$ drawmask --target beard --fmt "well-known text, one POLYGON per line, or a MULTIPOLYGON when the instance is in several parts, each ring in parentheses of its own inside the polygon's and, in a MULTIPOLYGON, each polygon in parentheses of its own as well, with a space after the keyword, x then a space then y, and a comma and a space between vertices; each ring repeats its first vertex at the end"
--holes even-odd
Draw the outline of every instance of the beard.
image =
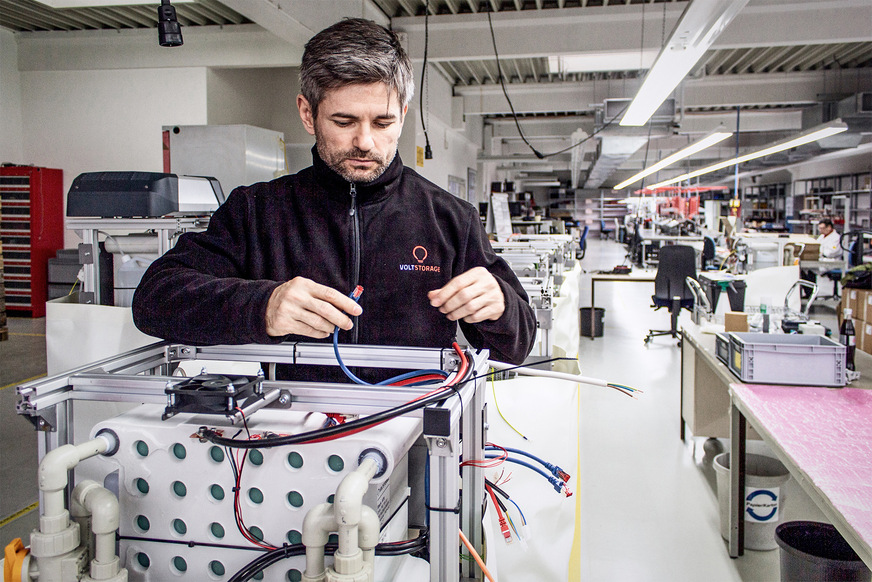
POLYGON ((392 162, 396 154, 396 149, 390 157, 381 156, 374 152, 366 152, 357 148, 353 148, 349 150, 342 150, 330 148, 316 130, 316 147, 320 157, 330 168, 349 182, 369 183, 380 177, 386 170, 392 162), (374 161, 377 165, 370 169, 355 168, 349 160, 362 159, 374 161))

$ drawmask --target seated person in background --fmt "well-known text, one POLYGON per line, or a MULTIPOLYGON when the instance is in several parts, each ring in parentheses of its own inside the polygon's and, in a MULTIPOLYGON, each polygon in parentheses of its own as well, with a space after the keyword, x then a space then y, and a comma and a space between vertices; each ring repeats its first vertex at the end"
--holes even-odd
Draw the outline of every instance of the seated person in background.
MULTIPOLYGON (((313 165, 296 174, 234 190, 212 218, 206 232, 183 234, 175 247, 151 265, 133 297, 133 320, 143 332, 177 342, 204 345, 329 340, 338 325, 340 343, 450 348, 459 325, 472 347, 490 349, 492 358, 520 364, 533 348, 537 323, 522 286, 508 264, 493 252, 475 208, 426 180, 402 163, 396 148, 414 88, 411 62, 393 32, 364 19, 347 19, 320 32, 307 43, 301 65, 301 95, 296 96, 299 114, 307 132, 315 137, 313 165), (359 304, 347 296, 358 284, 365 288, 359 304)), ((347 381, 338 367, 278 366, 277 379, 347 381)), ((369 381, 385 378, 363 370, 360 375, 369 381)))
POLYGON ((834 228, 833 221, 829 218, 822 218, 818 224, 819 235, 817 240, 820 245, 819 250, 819 255, 821 259, 838 259, 842 258, 843 252, 840 243, 840 235, 834 228))

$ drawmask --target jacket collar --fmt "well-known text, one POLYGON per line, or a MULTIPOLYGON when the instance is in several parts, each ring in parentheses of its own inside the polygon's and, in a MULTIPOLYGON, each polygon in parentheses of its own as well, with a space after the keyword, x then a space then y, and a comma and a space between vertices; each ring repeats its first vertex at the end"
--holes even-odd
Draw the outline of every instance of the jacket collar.
MULTIPOLYGON (((399 179, 403 172, 403 164, 398 151, 392 162, 382 175, 372 182, 355 182, 357 198, 360 203, 390 195, 392 191, 398 187, 399 179)), ((321 159, 316 146, 312 147, 313 166, 316 178, 321 185, 331 192, 339 191, 346 195, 349 191, 351 183, 334 171, 321 159)))

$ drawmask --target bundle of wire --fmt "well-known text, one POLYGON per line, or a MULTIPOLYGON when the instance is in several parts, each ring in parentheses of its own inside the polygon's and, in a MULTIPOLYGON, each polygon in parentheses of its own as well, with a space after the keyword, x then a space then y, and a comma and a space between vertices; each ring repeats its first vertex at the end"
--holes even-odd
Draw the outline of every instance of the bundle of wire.
POLYGON ((524 375, 546 377, 596 386, 608 387, 620 392, 633 398, 636 398, 636 394, 643 391, 626 385, 609 382, 596 378, 559 372, 523 367, 525 366, 513 366, 499 361, 489 360, 488 363, 494 370, 501 371, 513 370, 520 374, 524 375))
POLYGON ((489 443, 485 447, 485 459, 496 463, 509 462, 522 466, 531 470, 545 478, 558 493, 562 492, 567 497, 573 495, 568 486, 570 475, 558 466, 548 462, 531 453, 518 449, 496 445, 489 443), (546 468, 550 474, 537 466, 512 456, 509 453, 520 455, 529 458, 546 468), (500 454, 496 454, 495 451, 500 451, 500 454))
MULTIPOLYGON (((246 582, 270 566, 286 558, 305 555, 305 546, 301 544, 285 544, 284 546, 267 551, 257 558, 246 565, 229 578, 227 582, 246 582)), ((376 556, 397 556, 405 554, 416 554, 427 553, 429 546, 429 536, 428 531, 422 529, 418 537, 406 541, 381 543, 376 546, 375 551, 376 556)), ((328 543, 325 547, 325 552, 332 555, 338 548, 338 544, 328 543)))
POLYGON ((446 382, 435 389, 420 396, 405 404, 348 422, 329 427, 294 435, 270 436, 254 439, 240 439, 223 437, 221 431, 202 426, 198 431, 199 438, 217 445, 234 448, 251 449, 324 442, 358 433, 397 417, 445 400, 453 395, 457 394, 458 387, 473 378, 470 356, 455 342, 452 346, 460 361, 456 373, 446 382))
MULTIPOLYGON (((338 364, 347 377, 355 383, 362 385, 373 386, 384 385, 403 386, 408 385, 417 386, 445 380, 449 375, 442 370, 434 369, 427 369, 414 371, 398 375, 374 384, 365 381, 357 377, 344 363, 341 357, 338 341, 339 326, 335 326, 333 334, 333 341, 334 353, 338 364)), ((353 291, 349 294, 350 298, 358 303, 363 291, 363 286, 357 285, 353 291)))
POLYGON ((523 513, 520 507, 508 494, 495 484, 489 480, 485 479, 485 489, 490 497, 497 516, 501 532, 507 544, 512 542, 512 536, 509 530, 509 527, 514 535, 523 546, 526 543, 527 533, 526 529, 527 523, 523 513), (520 533, 509 513, 508 508, 502 501, 501 497, 513 504, 521 518, 522 522, 521 528, 525 532, 523 536, 520 533))

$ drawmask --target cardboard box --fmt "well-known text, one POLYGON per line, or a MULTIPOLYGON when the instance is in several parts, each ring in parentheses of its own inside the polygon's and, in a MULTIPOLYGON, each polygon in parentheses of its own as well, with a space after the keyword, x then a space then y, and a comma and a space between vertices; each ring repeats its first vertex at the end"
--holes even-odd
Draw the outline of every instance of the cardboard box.
POLYGON ((855 320, 861 319, 863 321, 872 323, 872 293, 868 290, 858 290, 858 297, 860 297, 858 303, 862 302, 862 308, 860 308, 858 304, 859 313, 855 312, 854 317, 855 320))
POLYGON ((815 261, 819 260, 820 244, 816 242, 804 242, 804 247, 800 257, 801 260, 811 261, 815 261))
POLYGON ((725 318, 724 323, 726 332, 748 332, 748 318, 747 313, 730 311, 725 313, 725 318))
POLYGON ((862 323, 859 328, 859 330, 855 328, 858 334, 857 341, 857 348, 867 353, 872 353, 872 323, 862 323), (862 335, 862 339, 858 336, 862 335))
POLYGON ((845 308, 851 309, 856 319, 862 319, 865 306, 863 302, 858 304, 857 300, 865 302, 865 298, 860 300, 861 292, 863 290, 847 288, 843 292, 842 298, 838 315, 839 320, 841 323, 841 318, 845 308))

